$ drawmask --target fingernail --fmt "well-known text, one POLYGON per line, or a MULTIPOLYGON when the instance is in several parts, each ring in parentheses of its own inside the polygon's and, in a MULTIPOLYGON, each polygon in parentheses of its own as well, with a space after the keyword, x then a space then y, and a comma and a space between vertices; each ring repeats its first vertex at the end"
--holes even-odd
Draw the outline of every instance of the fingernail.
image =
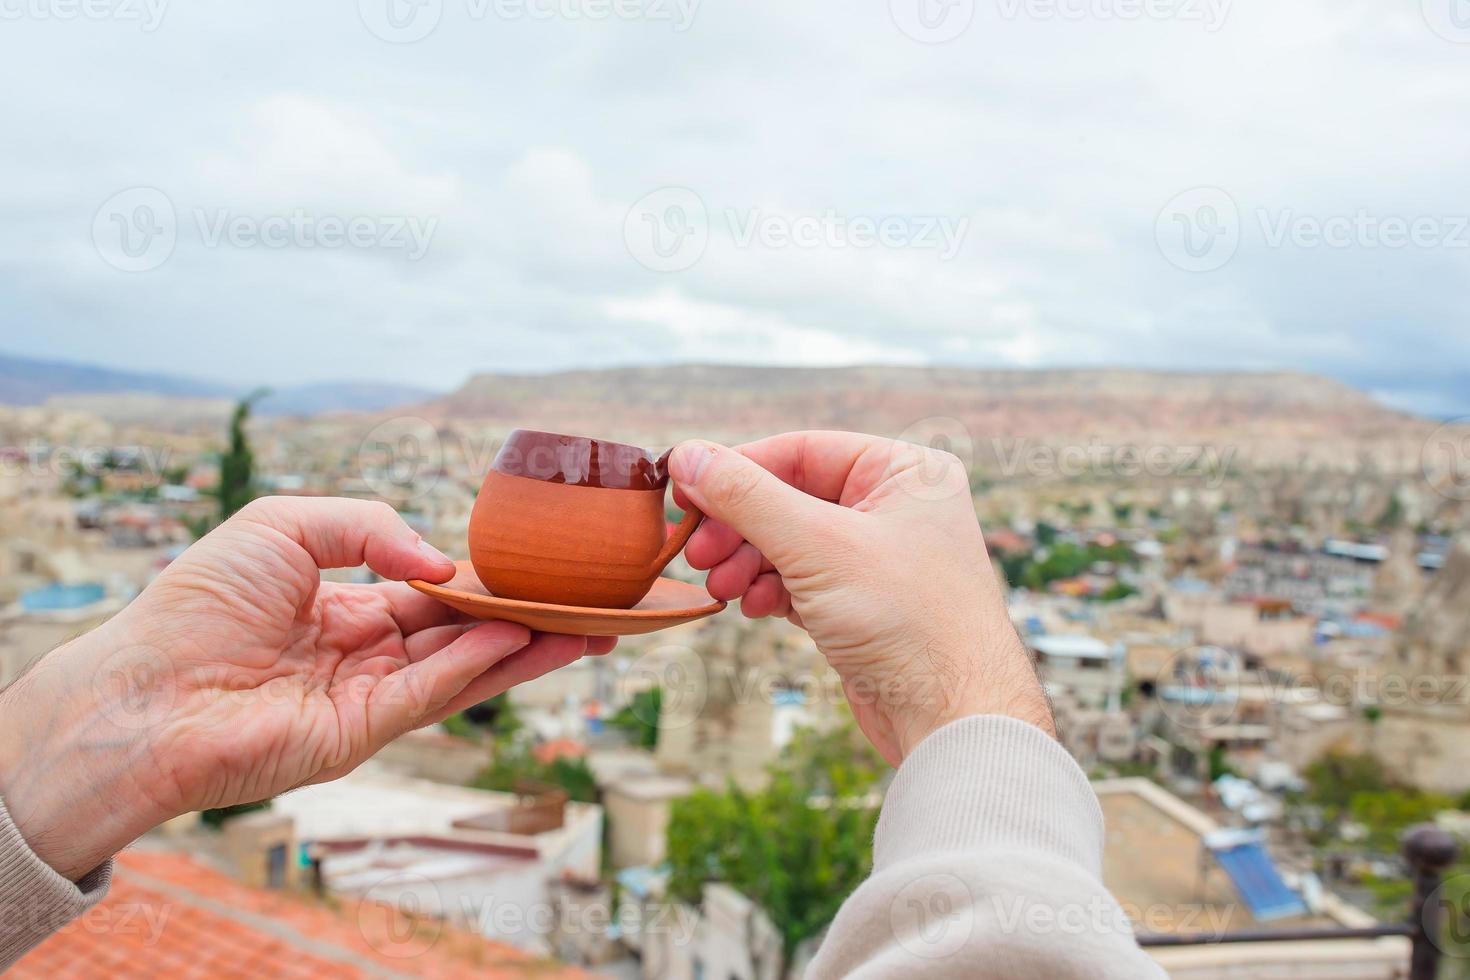
POLYGON ((418 543, 418 549, 424 557, 433 562, 440 564, 453 564, 452 560, 430 544, 426 540, 420 539, 418 543))
POLYGON ((676 482, 688 485, 696 484, 703 469, 718 449, 712 444, 696 441, 689 441, 681 444, 675 448, 670 460, 670 470, 676 482))

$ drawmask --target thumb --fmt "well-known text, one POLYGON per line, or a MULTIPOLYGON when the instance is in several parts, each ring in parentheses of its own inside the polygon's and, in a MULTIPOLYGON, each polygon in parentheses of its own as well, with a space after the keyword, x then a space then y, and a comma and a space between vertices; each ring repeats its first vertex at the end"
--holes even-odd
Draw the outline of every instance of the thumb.
POLYGON ((674 482, 691 503, 709 517, 729 527, 763 553, 778 569, 801 545, 802 532, 818 523, 840 519, 841 509, 798 490, 736 450, 710 442, 695 440, 681 443, 673 451, 668 465, 674 482))

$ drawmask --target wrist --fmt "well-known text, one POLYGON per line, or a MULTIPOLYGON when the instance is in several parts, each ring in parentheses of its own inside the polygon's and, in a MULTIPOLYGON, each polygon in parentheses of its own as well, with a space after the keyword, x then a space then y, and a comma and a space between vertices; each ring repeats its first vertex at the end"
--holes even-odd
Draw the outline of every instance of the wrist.
POLYGON ((945 667, 927 672, 925 683, 894 732, 904 759, 926 738, 938 729, 963 718, 982 715, 1009 717, 1036 727, 1052 738, 1056 737, 1055 721, 1048 697, 1025 648, 1013 632, 999 645, 1000 649, 980 659, 972 652, 944 658, 945 667))
POLYGON ((149 712, 143 699, 114 698, 120 679, 148 658, 146 649, 117 640, 127 632, 113 621, 51 652, 0 695, 0 794, 14 824, 36 855, 68 880, 79 880, 127 844, 173 814, 163 813, 143 790, 148 768, 147 729, 149 712))

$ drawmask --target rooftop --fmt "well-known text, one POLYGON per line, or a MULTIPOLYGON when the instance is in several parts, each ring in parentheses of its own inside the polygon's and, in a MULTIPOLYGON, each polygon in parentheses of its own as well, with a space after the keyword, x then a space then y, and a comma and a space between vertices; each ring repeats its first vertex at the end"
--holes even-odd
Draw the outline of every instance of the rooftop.
POLYGON ((119 855, 112 888, 107 899, 20 960, 6 976, 21 980, 51 980, 67 976, 238 978, 269 977, 398 978, 585 978, 583 974, 432 920, 411 921, 390 903, 370 902, 331 906, 292 894, 246 887, 192 858, 176 853, 133 849, 119 855))

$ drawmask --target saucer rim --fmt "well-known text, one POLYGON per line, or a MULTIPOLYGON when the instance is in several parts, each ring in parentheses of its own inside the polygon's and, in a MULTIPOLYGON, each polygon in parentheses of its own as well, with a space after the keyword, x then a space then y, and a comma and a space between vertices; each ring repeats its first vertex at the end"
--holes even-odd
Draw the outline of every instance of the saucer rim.
MULTIPOLYGON (((707 604, 673 609, 649 609, 579 606, 512 599, 485 593, 472 592, 448 587, 448 583, 436 584, 420 579, 409 579, 404 583, 424 594, 437 598, 444 596, 496 604, 501 607, 518 610, 561 613, 571 615, 601 615, 633 620, 677 618, 697 615, 710 615, 722 611, 729 603, 711 598, 707 604)), ((474 575, 471 563, 466 560, 456 561, 456 577, 465 570, 474 575)), ((699 586, 662 574, 658 580, 672 582, 695 589, 699 586)))

